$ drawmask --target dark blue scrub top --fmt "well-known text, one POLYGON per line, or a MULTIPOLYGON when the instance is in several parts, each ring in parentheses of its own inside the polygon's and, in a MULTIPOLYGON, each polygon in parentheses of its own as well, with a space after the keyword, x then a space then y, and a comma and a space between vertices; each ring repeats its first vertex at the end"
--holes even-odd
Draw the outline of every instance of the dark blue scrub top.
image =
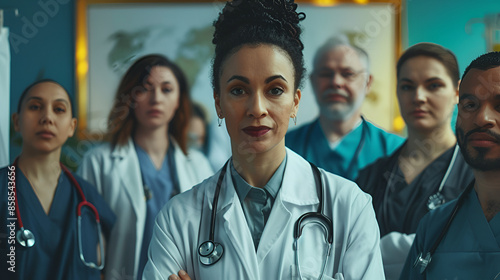
MULTIPOLYGON (((44 211, 37 197, 30 184, 20 169, 16 167, 16 185, 19 210, 25 229, 29 229, 35 235, 35 245, 30 248, 23 247, 15 242, 15 261, 10 264, 15 264, 15 273, 8 270, 11 265, 6 262, 13 258, 6 255, 11 253, 11 248, 14 239, 9 239, 10 231, 8 224, 12 222, 16 223, 15 233, 19 228, 17 221, 7 219, 15 216, 15 212, 10 213, 8 206, 8 169, 5 167, 0 170, 0 218, 2 222, 0 229, 0 279, 48 279, 52 280, 59 279, 100 279, 101 271, 85 266, 79 256, 77 228, 77 205, 82 201, 78 194, 76 187, 72 185, 69 178, 62 172, 56 189, 51 207, 48 216, 44 211)), ((80 185, 87 200, 97 208, 100 218, 102 231, 107 240, 115 220, 115 215, 98 193, 95 187, 91 185, 78 176, 74 175, 80 185)), ((83 253, 87 262, 96 262, 97 248, 97 229, 94 216, 87 206, 82 211, 82 241, 83 253)))

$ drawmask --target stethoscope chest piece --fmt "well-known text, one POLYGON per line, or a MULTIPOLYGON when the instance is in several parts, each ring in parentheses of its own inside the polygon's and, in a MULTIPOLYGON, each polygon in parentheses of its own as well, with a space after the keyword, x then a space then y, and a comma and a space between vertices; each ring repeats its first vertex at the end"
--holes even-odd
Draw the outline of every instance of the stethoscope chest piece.
POLYGON ((210 241, 205 241, 200 245, 198 250, 200 262, 204 265, 211 265, 215 264, 218 260, 220 260, 224 252, 223 247, 221 244, 210 241))
POLYGON ((439 192, 430 196, 428 200, 427 205, 429 211, 433 210, 437 208, 445 203, 445 199, 443 195, 439 192))
POLYGON ((420 267, 420 271, 418 271, 422 274, 425 270, 431 261, 431 256, 430 252, 428 252, 425 257, 424 259, 423 257, 423 253, 420 253, 415 261, 413 265, 414 268, 416 268, 420 267))
POLYGON ((35 237, 31 231, 27 229, 22 228, 16 232, 16 238, 19 244, 24 247, 28 248, 32 247, 35 243, 35 237))

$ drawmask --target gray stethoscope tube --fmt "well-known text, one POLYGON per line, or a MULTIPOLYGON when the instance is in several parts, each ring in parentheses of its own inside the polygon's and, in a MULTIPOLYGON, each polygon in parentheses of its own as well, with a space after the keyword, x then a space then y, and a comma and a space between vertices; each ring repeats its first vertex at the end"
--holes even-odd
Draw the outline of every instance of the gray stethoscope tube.
POLYGON ((332 231, 333 225, 331 219, 324 215, 323 208, 323 186, 319 169, 313 164, 309 162, 313 171, 317 188, 317 192, 319 196, 319 203, 318 207, 317 212, 310 212, 306 213, 299 217, 294 226, 294 241, 293 248, 295 252, 295 260, 297 269, 300 279, 302 279, 301 270, 300 272, 299 256, 298 252, 299 252, 298 240, 302 234, 302 230, 305 225, 309 223, 313 223, 319 225, 323 230, 326 236, 327 248, 325 259, 322 266, 320 274, 319 280, 323 279, 326 267, 327 262, 330 255, 333 241, 333 235, 332 231))
MULTIPOLYGON (((77 215, 78 219, 77 223, 78 229, 78 239, 79 255, 82 262, 87 266, 95 269, 102 270, 105 262, 104 253, 104 248, 101 231, 100 220, 98 212, 94 205, 87 201, 79 184, 75 178, 65 166, 61 164, 61 167, 63 171, 68 177, 77 190, 78 193, 81 198, 81 202, 77 205, 77 215), (95 263, 86 261, 83 254, 82 243, 81 220, 81 209, 84 207, 89 207, 95 216, 98 234, 99 244, 99 249, 101 257, 101 263, 99 266, 95 263)), ((20 229, 16 232, 16 240, 21 246, 29 248, 35 245, 35 235, 28 229, 24 228, 19 209, 17 197, 17 190, 16 179, 15 177, 14 186, 15 210, 20 229)), ((17 168, 17 157, 12 165, 17 168)))
POLYGON ((459 149, 458 145, 457 143, 454 149, 453 155, 449 165, 441 182, 437 193, 434 194, 429 197, 428 200, 427 206, 429 210, 432 210, 437 208, 443 204, 445 203, 445 199, 441 192, 443 188, 445 183, 449 176, 454 165, 459 149))
MULTIPOLYGON (((308 212, 299 217, 294 226, 294 242, 293 247, 296 252, 295 258, 298 271, 301 278, 300 270, 298 262, 298 240, 302 233, 303 227, 308 223, 314 223, 320 225, 326 234, 327 248, 327 252, 325 260, 323 264, 320 279, 322 279, 325 271, 327 261, 330 254, 333 241, 333 234, 331 229, 333 228, 332 222, 330 218, 323 214, 323 189, 320 171, 314 164, 310 163, 315 179, 317 190, 319 197, 319 204, 317 212, 308 212)), ((216 187, 212 207, 210 226, 209 239, 201 244, 198 250, 200 262, 204 265, 212 265, 221 259, 224 251, 223 245, 214 241, 214 237, 215 223, 218 199, 223 179, 224 178, 229 160, 228 160, 223 167, 219 176, 216 187)))
POLYGON ((435 252, 440 243, 446 234, 459 209, 462 205, 466 195, 468 193, 471 191, 476 181, 473 181, 464 191, 459 197, 450 217, 447 222, 445 226, 441 232, 438 238, 435 242, 431 248, 425 255, 421 251, 418 255, 417 258, 413 264, 413 268, 418 269, 416 268, 420 267, 420 273, 423 273, 432 260, 432 256, 435 252))

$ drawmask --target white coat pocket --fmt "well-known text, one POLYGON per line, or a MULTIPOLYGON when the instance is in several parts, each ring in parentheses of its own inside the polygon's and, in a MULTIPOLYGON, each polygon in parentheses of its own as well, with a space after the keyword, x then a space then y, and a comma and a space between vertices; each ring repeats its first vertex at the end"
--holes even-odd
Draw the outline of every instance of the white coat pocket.
MULTIPOLYGON (((315 280, 319 279, 321 271, 315 271, 309 267, 305 267, 301 266, 300 269, 301 278, 297 269, 297 266, 294 264, 290 266, 291 272, 291 279, 294 280, 315 280)), ((324 274, 322 280, 344 280, 344 278, 342 274, 341 273, 337 273, 333 279, 332 277, 325 275, 324 274)))

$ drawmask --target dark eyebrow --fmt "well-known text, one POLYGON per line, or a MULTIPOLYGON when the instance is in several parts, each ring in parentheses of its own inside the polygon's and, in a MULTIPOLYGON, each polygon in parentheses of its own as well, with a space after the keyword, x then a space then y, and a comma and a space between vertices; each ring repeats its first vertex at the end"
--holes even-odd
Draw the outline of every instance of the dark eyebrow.
MULTIPOLYGON (((30 96, 32 97, 27 98, 26 102, 30 101, 31 100, 43 101, 43 99, 39 97, 35 96, 30 96)), ((66 103, 68 106, 69 104, 70 103, 66 100, 61 98, 59 99, 57 99, 54 101, 66 103)))
POLYGON ((61 98, 59 99, 54 100, 56 101, 66 103, 68 106, 69 104, 70 103, 66 100, 61 98))
POLYGON ((433 77, 428 79, 427 78, 426 82, 437 81, 442 81, 442 79, 438 77, 433 77))
POLYGON ((27 97, 26 102, 27 102, 33 99, 37 100, 38 101, 42 101, 43 99, 39 97, 33 96, 32 96, 28 98, 27 97))
POLYGON ((281 75, 276 75, 272 76, 266 79, 265 81, 266 83, 270 83, 272 81, 276 79, 281 79, 288 83, 288 81, 281 75))
POLYGON ((413 82, 411 79, 407 78, 403 78, 399 81, 404 82, 414 83, 413 82))
POLYGON ((241 81, 247 84, 251 83, 250 82, 248 78, 242 76, 236 75, 235 75, 231 77, 227 80, 227 84, 228 83, 231 81, 236 79, 241 81))
POLYGON ((470 100, 477 99, 475 95, 466 93, 459 96, 459 102, 460 102, 467 99, 468 100, 470 100))

